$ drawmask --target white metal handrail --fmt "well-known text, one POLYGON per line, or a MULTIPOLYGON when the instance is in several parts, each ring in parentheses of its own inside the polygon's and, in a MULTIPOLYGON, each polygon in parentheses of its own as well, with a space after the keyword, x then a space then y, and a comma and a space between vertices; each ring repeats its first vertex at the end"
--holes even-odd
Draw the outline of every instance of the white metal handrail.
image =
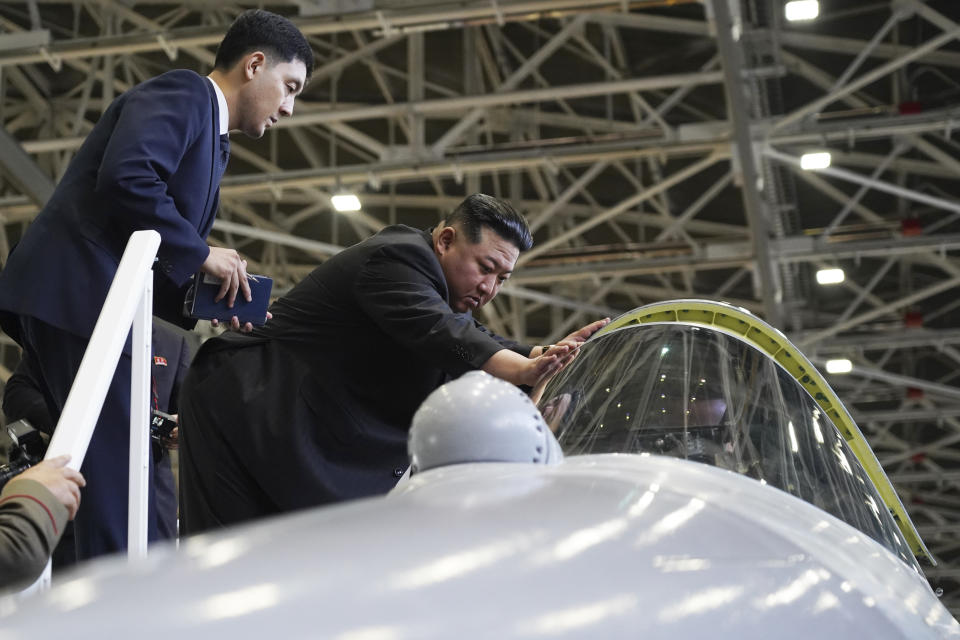
MULTIPOLYGON (((149 464, 149 400, 153 283, 151 270, 161 239, 155 230, 142 230, 131 235, 80 365, 47 451, 46 459, 70 453, 69 467, 80 469, 123 349, 128 331, 132 326, 130 441, 128 520, 128 557, 133 558, 146 556, 149 464)), ((49 563, 41 582, 49 583, 49 563)))

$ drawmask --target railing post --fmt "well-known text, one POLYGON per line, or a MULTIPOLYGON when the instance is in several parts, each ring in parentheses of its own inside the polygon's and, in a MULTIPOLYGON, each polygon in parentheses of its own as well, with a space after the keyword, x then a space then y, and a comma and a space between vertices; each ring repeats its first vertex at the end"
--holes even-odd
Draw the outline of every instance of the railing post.
POLYGON ((131 481, 129 503, 128 548, 130 557, 144 556, 146 547, 149 426, 150 342, 152 317, 152 266, 162 237, 154 230, 142 230, 132 234, 122 257, 47 451, 46 459, 65 454, 71 454, 70 468, 80 469, 96 425, 108 389, 114 376, 128 333, 133 324, 133 346, 131 368, 131 446, 130 463, 131 481))
POLYGON ((128 530, 127 549, 129 558, 145 557, 147 552, 147 539, 150 427, 150 402, 152 319, 152 279, 148 271, 144 276, 140 292, 140 299, 132 325, 131 395, 128 512, 128 530))

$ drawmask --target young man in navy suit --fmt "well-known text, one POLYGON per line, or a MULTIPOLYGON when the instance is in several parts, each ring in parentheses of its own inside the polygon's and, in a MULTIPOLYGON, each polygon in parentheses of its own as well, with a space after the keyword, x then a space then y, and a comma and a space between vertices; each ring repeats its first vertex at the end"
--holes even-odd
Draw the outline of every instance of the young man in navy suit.
MULTIPOLYGON (((218 48, 214 71, 206 78, 186 70, 172 71, 142 83, 115 99, 89 134, 53 194, 25 234, 0 276, 0 323, 36 362, 51 415, 59 416, 131 232, 154 228, 162 237, 154 270, 154 315, 184 326, 190 326, 182 316, 183 293, 191 275, 199 270, 222 278, 221 297, 249 296, 244 262, 235 250, 208 246, 206 241, 219 205, 219 185, 229 153, 228 130, 238 130, 256 139, 283 116, 288 116, 313 67, 313 54, 302 33, 288 20, 270 12, 254 10, 238 16, 218 48)), ((129 427, 130 364, 129 341, 110 387, 81 470, 88 482, 76 523, 77 557, 84 559, 126 548, 129 427)), ((156 539, 156 521, 150 520, 149 538, 156 539)))
MULTIPOLYGON (((184 334, 155 321, 152 328, 151 408, 169 414, 177 414, 179 410, 179 392, 188 369, 192 352, 184 334)), ((8 423, 25 418, 34 428, 51 436, 56 424, 47 406, 36 365, 29 355, 25 354, 5 385, 2 398, 2 409, 8 423)), ((156 455, 158 447, 151 447, 154 454, 152 474, 155 497, 155 517, 157 521, 159 540, 175 539, 178 533, 177 518, 177 492, 168 449, 177 447, 176 430, 160 455, 156 455)), ((52 556, 54 570, 64 568, 77 562, 75 539, 72 522, 58 528, 63 532, 52 556)))

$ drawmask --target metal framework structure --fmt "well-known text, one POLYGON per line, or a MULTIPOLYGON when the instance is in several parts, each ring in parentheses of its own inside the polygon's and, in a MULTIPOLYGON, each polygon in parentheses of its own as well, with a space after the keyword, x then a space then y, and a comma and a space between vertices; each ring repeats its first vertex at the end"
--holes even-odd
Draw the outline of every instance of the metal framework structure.
MULTIPOLYGON (((270 0, 257 4, 295 18, 319 55, 317 68, 293 116, 259 142, 236 138, 212 242, 237 248, 249 258, 251 271, 273 275, 282 291, 304 276, 317 262, 391 223, 431 226, 469 193, 482 191, 507 198, 528 216, 537 239, 501 296, 487 308, 484 319, 497 332, 535 342, 556 340, 597 315, 618 313, 652 300, 693 297, 725 300, 757 313, 785 331, 819 365, 829 358, 848 357, 855 369, 829 379, 861 426, 940 565, 927 573, 953 612, 960 612, 960 335, 955 327, 960 316, 960 200, 954 180, 960 172, 960 146, 953 133, 960 120, 960 8, 954 0, 821 0, 821 15, 811 22, 786 23, 781 0, 270 0), (364 211, 348 214, 333 212, 329 197, 342 188, 358 191, 364 211), (813 150, 830 150, 833 165, 817 172, 800 169, 800 155, 813 150), (835 287, 818 286, 813 274, 823 267, 843 267, 847 279, 835 287)), ((245 6, 212 1, 0 0, 0 257, 5 257, 106 105, 125 88, 174 66, 208 72, 223 29, 245 6)), ((0 364, 4 380, 18 357, 8 340, 0 364)))

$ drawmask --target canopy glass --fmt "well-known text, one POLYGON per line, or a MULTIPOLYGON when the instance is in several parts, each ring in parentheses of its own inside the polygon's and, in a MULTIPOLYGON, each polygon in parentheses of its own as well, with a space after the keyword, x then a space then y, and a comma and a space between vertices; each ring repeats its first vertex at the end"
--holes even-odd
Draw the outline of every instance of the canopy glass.
POLYGON ((799 497, 855 527, 918 569, 916 560, 866 472, 833 423, 799 383, 769 356, 737 337, 712 328, 678 323, 631 325, 593 339, 582 347, 579 357, 549 384, 539 405, 567 455, 598 453, 647 453, 687 459, 740 473, 799 497))

